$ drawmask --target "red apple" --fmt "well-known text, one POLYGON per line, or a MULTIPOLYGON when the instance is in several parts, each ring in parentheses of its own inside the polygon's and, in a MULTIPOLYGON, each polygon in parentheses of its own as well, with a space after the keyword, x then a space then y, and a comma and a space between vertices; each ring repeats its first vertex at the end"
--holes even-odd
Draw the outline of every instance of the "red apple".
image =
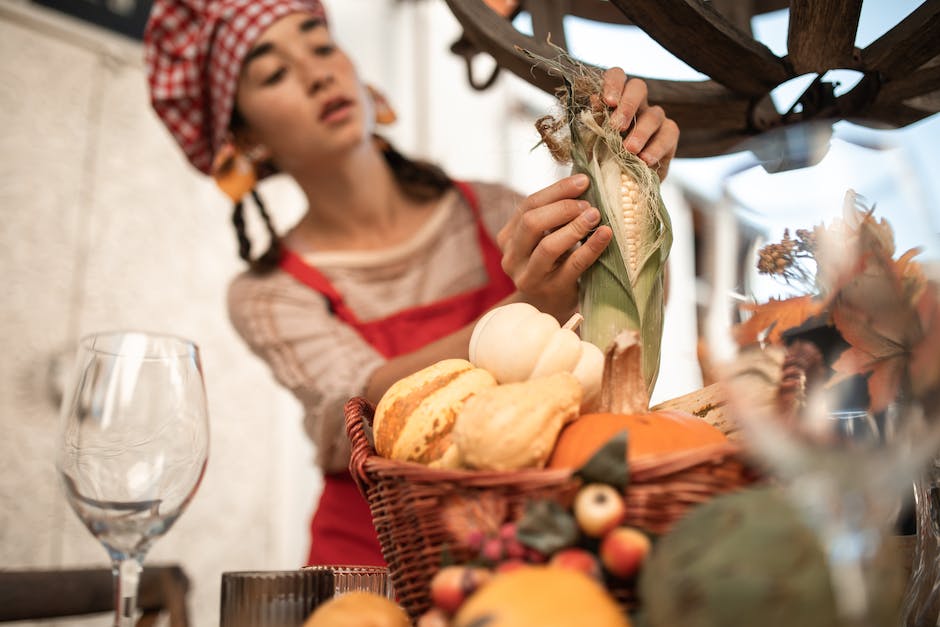
POLYGON ((441 569, 435 574, 430 583, 430 592, 432 603, 438 608, 450 614, 455 613, 467 598, 493 576, 490 571, 483 568, 463 566, 449 566, 441 569))
POLYGON ((468 548, 478 551, 481 550, 486 537, 482 530, 475 529, 466 534, 465 543, 468 548))
POLYGON ((516 539, 516 533, 517 527, 515 523, 511 522, 501 524, 499 531, 499 536, 505 541, 513 539, 516 539))
POLYGON ((503 541, 500 537, 492 536, 485 539, 482 545, 481 553, 482 557, 490 562, 498 562, 502 560, 505 554, 503 541))
POLYGON ((547 562, 547 556, 543 553, 531 547, 526 547, 525 552, 523 559, 528 562, 534 564, 541 564, 547 562))
POLYGON ((505 553, 505 557, 512 559, 521 559, 525 557, 527 552, 527 547, 520 542, 516 535, 516 525, 513 523, 504 523, 499 530, 499 536, 503 543, 502 547, 505 553))
POLYGON ((637 574, 650 551, 651 543, 647 535, 640 530, 628 527, 617 527, 606 534, 601 542, 600 551, 601 560, 605 568, 613 575, 623 578, 631 578, 637 574))
POLYGON ((596 556, 592 553, 586 550, 578 548, 569 548, 556 552, 549 561, 549 566, 554 567, 565 568, 582 572, 600 581, 602 575, 600 565, 596 556))
POLYGON ((586 485, 578 491, 573 504, 573 512, 578 525, 587 536, 598 538, 604 536, 607 532, 616 527, 622 522, 626 513, 626 507, 623 499, 617 490, 611 485, 595 483, 586 485))

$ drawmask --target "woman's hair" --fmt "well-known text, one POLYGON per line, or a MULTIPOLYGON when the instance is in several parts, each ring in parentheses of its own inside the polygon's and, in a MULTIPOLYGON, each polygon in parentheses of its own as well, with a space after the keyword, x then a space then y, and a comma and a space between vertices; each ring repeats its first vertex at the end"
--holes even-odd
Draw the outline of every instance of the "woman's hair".
MULTIPOLYGON (((452 186, 452 181, 441 168, 428 162, 410 159, 399 152, 383 138, 377 135, 374 137, 396 181, 406 196, 417 201, 426 201, 438 198, 452 186)), ((267 229, 270 243, 267 251, 257 258, 251 257, 251 243, 248 237, 245 222, 243 201, 237 202, 234 208, 232 221, 235 228, 239 246, 239 256, 249 264, 251 271, 260 274, 271 272, 278 267, 282 257, 282 245, 269 214, 259 194, 253 189, 251 194, 267 229)), ((232 115, 231 129, 235 130, 244 125, 244 120, 236 109, 232 115)), ((270 164, 258 166, 271 168, 270 164)))

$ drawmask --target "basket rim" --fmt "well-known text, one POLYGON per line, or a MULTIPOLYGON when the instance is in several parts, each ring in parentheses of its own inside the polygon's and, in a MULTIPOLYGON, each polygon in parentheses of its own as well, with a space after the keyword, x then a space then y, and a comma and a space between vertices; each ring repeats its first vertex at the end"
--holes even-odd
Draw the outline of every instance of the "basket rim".
MULTIPOLYGON (((349 469, 362 490, 382 478, 405 477, 412 481, 429 482, 443 481, 484 483, 495 484, 531 480, 554 480, 561 481, 575 476, 576 468, 531 468, 515 470, 484 470, 432 468, 423 464, 386 458, 378 455, 367 439, 363 422, 367 413, 374 411, 374 406, 364 397, 353 397, 345 405, 346 430, 353 448, 349 469)), ((675 473, 708 462, 718 464, 730 457, 739 457, 744 450, 740 445, 728 440, 691 449, 641 457, 629 463, 630 480, 641 479, 646 480, 675 473)))

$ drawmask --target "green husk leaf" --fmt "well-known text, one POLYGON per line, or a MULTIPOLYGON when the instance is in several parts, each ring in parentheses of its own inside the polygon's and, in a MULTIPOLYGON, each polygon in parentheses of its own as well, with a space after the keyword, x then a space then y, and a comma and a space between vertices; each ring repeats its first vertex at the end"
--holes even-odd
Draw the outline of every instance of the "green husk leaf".
POLYGON ((585 484, 592 483, 601 483, 613 486, 622 491, 627 487, 629 480, 629 467, 627 463, 628 431, 624 430, 614 435, 587 461, 574 474, 582 479, 585 484))
POLYGON ((525 510, 516 527, 516 537, 520 543, 536 550, 545 555, 550 555, 564 548, 574 545, 578 540, 580 533, 577 523, 572 514, 558 503, 548 499, 542 499, 528 502, 525 510))
POLYGON ((602 74, 597 69, 584 66, 559 49, 558 59, 547 59, 526 51, 530 57, 564 78, 565 88, 559 94, 560 114, 543 118, 536 124, 544 142, 558 161, 572 164, 572 173, 584 173, 590 178, 590 186, 582 197, 601 211, 601 224, 610 226, 615 240, 581 277, 579 289, 579 304, 584 320, 581 326, 581 338, 605 350, 621 330, 635 330, 639 332, 643 347, 643 375, 650 394, 658 377, 664 314, 664 279, 667 259, 672 242, 672 225, 660 195, 658 175, 640 159, 624 149, 620 133, 610 127, 607 108, 596 105, 596 96, 601 92, 602 74), (638 203, 639 236, 629 240, 622 220, 620 201, 620 173, 627 173, 637 182, 640 192, 638 203), (635 247, 635 262, 631 265, 631 245, 635 247))

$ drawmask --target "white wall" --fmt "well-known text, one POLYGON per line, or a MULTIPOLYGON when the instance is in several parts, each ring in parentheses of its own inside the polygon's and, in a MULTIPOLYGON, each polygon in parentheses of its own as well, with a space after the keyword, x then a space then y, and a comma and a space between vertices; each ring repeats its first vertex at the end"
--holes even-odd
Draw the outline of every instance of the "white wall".
MULTIPOLYGON (((53 468, 57 405, 50 392, 49 366, 85 332, 118 327, 153 329, 189 336, 202 346, 212 425, 211 456, 206 477, 190 509, 152 551, 149 562, 181 562, 192 580, 191 610, 196 627, 218 624, 220 574, 227 570, 297 568, 305 558, 307 518, 320 487, 294 401, 273 383, 265 367, 242 346, 225 317, 224 294, 228 278, 241 268, 229 219, 229 205, 209 182, 192 170, 149 108, 139 46, 52 12, 11 0, 0 5, 0 268, 5 283, 0 309, 0 428, 6 436, 0 441, 0 568, 106 565, 105 552, 68 509, 53 468)), ((481 95, 467 87, 463 64, 447 50, 461 30, 441 0, 406 4, 393 0, 335 0, 328 4, 336 36, 353 54, 364 77, 385 90, 399 111, 400 122, 386 133, 404 152, 442 162, 453 176, 505 181, 528 194, 562 174, 542 150, 530 151, 537 141, 532 112, 518 112, 521 95, 547 110, 552 100, 506 73, 493 89, 481 95)), ((279 226, 288 226, 302 211, 299 193, 284 181, 271 181, 262 190, 279 226)), ((690 389, 694 378, 670 378, 669 391, 690 389)), ((686 360, 681 338, 665 359, 686 360)), ((108 625, 108 618, 93 618, 80 624, 108 625)), ((667 323, 668 335, 688 325, 667 323)))
MULTIPOLYGON (((217 624, 220 573, 227 570, 296 568, 302 564, 306 548, 306 518, 319 487, 293 400, 275 386, 264 366, 248 353, 231 329, 224 309, 227 279, 240 268, 226 200, 188 166, 149 108, 138 47, 45 11, 7 3, 0 16, 0 212, 0 268, 5 283, 0 308, 0 430, 0 565, 4 568, 107 565, 106 554, 68 508, 53 468, 57 405, 49 391, 48 367, 83 334, 100 329, 127 327, 167 331, 195 339, 202 347, 212 427, 210 464, 199 494, 174 528, 154 546, 149 562, 181 562, 192 580, 191 605, 195 626, 217 624)), ((88 620, 88 624, 109 624, 105 617, 88 620)))

